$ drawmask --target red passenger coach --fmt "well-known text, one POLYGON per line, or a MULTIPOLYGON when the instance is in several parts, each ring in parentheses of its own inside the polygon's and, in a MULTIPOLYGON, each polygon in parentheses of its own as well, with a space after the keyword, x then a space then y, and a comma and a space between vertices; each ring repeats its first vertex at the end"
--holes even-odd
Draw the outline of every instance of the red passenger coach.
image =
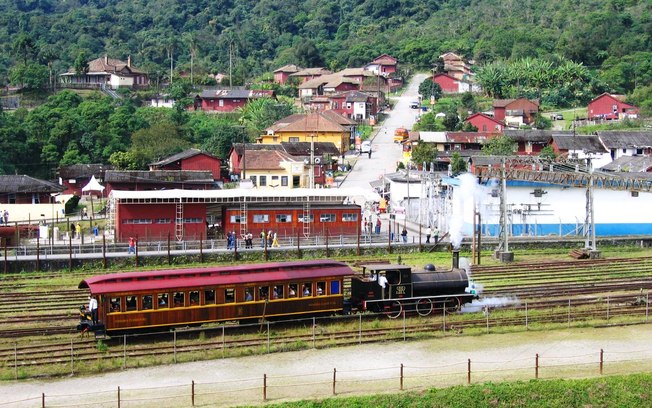
POLYGON ((91 295, 98 297, 99 319, 108 333, 127 330, 192 325, 215 322, 321 313, 331 313, 343 310, 343 281, 345 276, 352 275, 353 271, 343 262, 317 260, 218 267, 107 274, 83 280, 79 285, 80 289, 89 289, 91 295))

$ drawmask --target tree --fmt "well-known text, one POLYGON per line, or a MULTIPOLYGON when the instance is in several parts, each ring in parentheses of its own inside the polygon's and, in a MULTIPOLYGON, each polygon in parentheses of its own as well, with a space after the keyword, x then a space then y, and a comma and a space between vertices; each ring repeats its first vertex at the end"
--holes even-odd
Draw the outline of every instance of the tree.
POLYGON ((23 32, 18 35, 12 44, 12 49, 15 55, 21 58, 24 66, 28 66, 28 61, 32 56, 35 50, 35 45, 34 41, 30 35, 23 32))
POLYGON ((10 70, 9 75, 10 82, 14 84, 20 84, 24 89, 28 90, 45 89, 49 80, 49 75, 47 67, 44 66, 37 63, 29 63, 26 65, 20 64, 15 66, 10 70))
POLYGON ((506 156, 513 155, 517 148, 517 144, 514 140, 507 136, 502 135, 502 136, 490 138, 484 145, 482 148, 482 153, 486 155, 506 156))
POLYGON ((242 115, 240 120, 247 128, 259 133, 277 121, 294 113, 295 111, 291 101, 280 99, 278 101, 270 98, 259 98, 246 104, 241 110, 242 115))
POLYGON ((446 113, 446 115, 443 120, 443 124, 446 130, 451 131, 457 130, 458 124, 460 123, 460 119, 457 110, 453 108, 450 108, 446 113))
POLYGON ((81 51, 76 57, 73 65, 75 72, 76 75, 80 76, 84 75, 88 72, 89 68, 88 61, 89 63, 88 58, 85 51, 81 51))
POLYGON ((417 165, 421 165, 425 163, 425 167, 424 170, 430 170, 430 164, 436 160, 437 154, 437 149, 435 143, 429 143, 421 142, 415 146, 412 150, 411 157, 411 161, 417 165))
POLYGON ((555 160, 557 156, 552 146, 550 145, 546 145, 548 146, 543 147, 539 154, 539 157, 550 160, 555 160))
POLYGON ((474 95, 470 92, 466 92, 462 95, 461 100, 461 105, 469 111, 473 113, 477 112, 478 110, 477 103, 476 103, 474 95))
POLYGON ((549 119, 540 114, 537 114, 534 119, 533 126, 534 128, 539 129, 550 129, 552 126, 552 121, 549 119))
POLYGON ((132 145, 129 151, 136 157, 138 166, 143 169, 147 167, 147 164, 161 159, 164 157, 178 153, 191 146, 189 143, 181 137, 181 135, 176 127, 169 123, 157 123, 148 128, 139 130, 133 133, 132 138, 132 145))
POLYGON ((314 42, 309 39, 303 39, 295 48, 296 64, 301 66, 308 67, 314 67, 323 66, 324 64, 321 54, 315 45, 314 42))
POLYGON ((434 96, 434 100, 436 101, 440 99, 442 95, 442 90, 440 85, 434 82, 431 78, 428 78, 422 82, 419 87, 419 94, 421 94, 424 101, 427 101, 431 99, 431 96, 434 96))
POLYGON ((466 172, 467 170, 467 162, 462 158, 458 152, 454 152, 451 157, 451 172, 453 176, 457 176, 458 175, 466 172))

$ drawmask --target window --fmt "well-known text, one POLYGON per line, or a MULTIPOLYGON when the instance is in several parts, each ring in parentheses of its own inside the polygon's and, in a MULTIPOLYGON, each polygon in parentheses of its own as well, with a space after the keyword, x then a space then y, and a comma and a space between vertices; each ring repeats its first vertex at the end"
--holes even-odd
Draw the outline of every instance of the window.
POLYGON ((199 305, 199 291, 191 291, 190 290, 189 295, 190 306, 195 306, 199 305))
POLYGON ((254 300, 253 295, 253 288, 246 288, 244 294, 245 294, 244 299, 245 302, 249 302, 254 300))
POLYGON ((121 298, 119 297, 113 297, 111 298, 110 298, 111 312, 120 312, 121 310, 121 298))
POLYGON ((340 282, 337 280, 335 280, 330 282, 330 294, 333 295, 340 294, 340 282))
POLYGON ((356 213, 344 213, 342 216, 342 221, 345 222, 357 222, 358 218, 358 214, 356 213))
POLYGON ((33 193, 32 196, 32 204, 39 204, 40 202, 40 195, 36 193, 33 193))
POLYGON ((258 292, 258 299, 261 300, 267 300, 269 297, 269 286, 260 286, 258 292))
POLYGON ((268 223, 269 221, 269 215, 267 214, 254 214, 253 217, 253 222, 256 223, 268 223))
POLYGON ((281 186, 285 186, 284 187, 288 186, 288 176, 281 176, 281 186))
POLYGON ((240 215, 231 215, 230 218, 231 223, 234 224, 238 224, 243 223, 243 220, 240 215))
POLYGON ((183 221, 184 224, 192 224, 203 223, 203 222, 202 218, 196 217, 192 218, 184 218, 183 221))
POLYGON ((484 124, 482 126, 482 131, 487 131, 487 126, 488 125, 484 124))
POLYGON ((124 219, 123 222, 123 224, 152 224, 152 219, 124 219))
POLYGON ((298 218, 298 222, 302 223, 307 222, 314 222, 314 215, 310 213, 309 220, 305 220, 304 216, 302 215, 301 214, 298 218))
POLYGON ((224 101, 223 99, 219 99, 218 102, 218 106, 223 107, 224 105, 224 101))
POLYGON ((274 181, 278 182, 279 176, 271 176, 271 180, 274 181))
POLYGON ((215 290, 205 290, 204 293, 204 304, 207 305, 211 304, 215 304, 215 290))
POLYGON ((299 142, 299 137, 289 137, 289 142, 291 143, 295 143, 299 142))
POLYGON ((173 307, 183 307, 185 304, 185 293, 183 292, 174 292, 173 297, 173 307))
POLYGON ((229 288, 224 290, 224 303, 234 303, 235 301, 235 289, 231 288, 229 288))
POLYGON ((8 204, 16 204, 16 194, 14 193, 9 193, 8 196, 8 204))
POLYGON ((169 218, 159 218, 155 220, 156 225, 157 224, 167 224, 171 223, 171 219, 169 218))
POLYGON ((322 296, 327 294, 326 291, 326 282, 317 282, 317 288, 316 290, 317 296, 322 296))
POLYGON ((261 175, 259 178, 259 184, 262 188, 262 186, 267 186, 267 177, 261 175))
POLYGON ((288 285, 288 298, 292 298, 297 297, 297 290, 298 286, 296 283, 292 283, 288 285))
POLYGON ((336 220, 335 214, 321 214, 320 217, 320 222, 335 222, 336 220))
POLYGON ((302 297, 308 297, 312 295, 312 282, 306 282, 302 284, 302 290, 301 288, 302 297))
POLYGON ((166 293, 161 293, 163 294, 158 294, 157 298, 158 304, 158 309, 167 308, 168 308, 169 304, 168 298, 168 294, 166 293))
POLYGON ((153 296, 151 295, 143 295, 142 298, 142 310, 151 310, 153 307, 153 296))
POLYGON ((253 185, 256 186, 257 186, 257 176, 250 176, 250 179, 253 185))
POLYGON ((288 223, 292 222, 292 215, 290 214, 277 214, 276 217, 276 222, 279 223, 288 223))
POLYGON ((131 295, 133 296, 127 298, 126 303, 126 311, 133 311, 137 310, 137 300, 135 295, 131 295))
POLYGON ((272 300, 281 299, 285 298, 284 297, 284 293, 283 289, 284 289, 282 285, 276 285, 278 286, 274 286, 272 290, 272 300))

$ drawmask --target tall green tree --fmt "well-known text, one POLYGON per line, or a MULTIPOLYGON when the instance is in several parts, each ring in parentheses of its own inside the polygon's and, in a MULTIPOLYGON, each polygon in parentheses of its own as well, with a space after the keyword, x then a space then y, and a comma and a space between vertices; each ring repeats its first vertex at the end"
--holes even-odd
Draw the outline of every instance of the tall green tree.
POLYGON ((431 163, 434 163, 437 157, 437 149, 435 143, 427 143, 423 142, 418 144, 412 149, 411 156, 411 161, 419 166, 425 164, 424 170, 430 170, 431 163))
POLYGON ((491 138, 483 145, 482 149, 482 153, 486 155, 505 156, 513 155, 517 148, 517 143, 511 138, 507 136, 502 135, 500 136, 491 138))

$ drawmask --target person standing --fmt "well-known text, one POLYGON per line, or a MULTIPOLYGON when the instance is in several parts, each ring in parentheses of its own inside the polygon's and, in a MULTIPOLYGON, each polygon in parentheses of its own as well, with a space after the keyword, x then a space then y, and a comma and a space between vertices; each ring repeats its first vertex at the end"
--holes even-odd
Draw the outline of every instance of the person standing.
POLYGON ((404 226, 401 233, 401 235, 403 242, 403 243, 407 243, 407 237, 408 233, 406 228, 404 226))
POLYGON ((426 243, 430 243, 430 239, 432 234, 432 230, 430 226, 428 226, 428 228, 426 230, 426 243))
POLYGON ((4 224, 6 225, 8 224, 9 214, 8 210, 5 209, 2 216, 3 216, 4 220, 4 224))
POLYGON ((437 244, 438 242, 439 231, 436 227, 433 232, 434 238, 434 244, 437 244))
POLYGON ((81 239, 82 237, 82 228, 81 223, 78 223, 75 228, 76 230, 76 234, 78 239, 81 239))
POLYGON ((280 247, 278 240, 277 234, 275 231, 273 234, 273 238, 272 247, 280 247))
POLYGON ((260 240, 261 238, 260 244, 261 248, 265 248, 266 240, 266 235, 264 229, 260 234, 260 240))
POLYGON ((136 241, 134 237, 130 237, 129 239, 128 248, 128 254, 134 253, 135 255, 136 251, 136 241))
POLYGON ((377 220, 375 228, 375 232, 376 234, 380 234, 381 228, 381 222, 380 218, 377 218, 377 220))
POLYGON ((230 232, 227 232, 226 240, 227 242, 227 250, 233 249, 232 248, 232 236, 230 232))
POLYGON ((98 322, 98 303, 95 297, 93 296, 89 296, 89 304, 88 308, 91 315, 91 317, 93 325, 96 325, 98 322))

